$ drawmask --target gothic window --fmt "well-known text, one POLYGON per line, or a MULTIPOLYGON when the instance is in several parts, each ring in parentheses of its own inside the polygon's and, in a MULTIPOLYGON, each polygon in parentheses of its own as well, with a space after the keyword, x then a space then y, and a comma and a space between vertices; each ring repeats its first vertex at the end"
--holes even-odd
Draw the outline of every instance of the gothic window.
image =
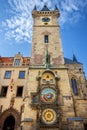
POLYGON ((5 74, 4 78, 9 79, 10 79, 11 75, 11 71, 6 71, 5 74))
POLYGON ((15 59, 14 64, 14 66, 20 66, 20 63, 21 59, 15 59))
POLYGON ((16 97, 17 96, 18 97, 22 97, 23 90, 23 86, 18 86, 17 91, 16 97))
POLYGON ((44 42, 46 43, 50 42, 49 41, 48 35, 45 35, 44 38, 44 42))
POLYGON ((6 97, 8 88, 8 86, 3 86, 1 92, 1 97, 6 97))
POLYGON ((72 89, 74 94, 77 95, 78 95, 77 83, 75 79, 73 77, 71 80, 72 89))
POLYGON ((20 79, 24 79, 25 77, 25 71, 20 71, 19 73, 19 77, 20 79))

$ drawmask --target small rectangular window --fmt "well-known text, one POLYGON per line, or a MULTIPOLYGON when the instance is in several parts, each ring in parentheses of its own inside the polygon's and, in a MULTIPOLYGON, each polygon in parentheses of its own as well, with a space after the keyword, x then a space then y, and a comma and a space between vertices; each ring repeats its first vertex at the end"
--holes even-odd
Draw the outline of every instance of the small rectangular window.
POLYGON ((11 78, 11 71, 6 71, 5 74, 4 78, 9 79, 11 78))
POLYGON ((1 92, 1 97, 6 97, 8 88, 8 86, 3 86, 1 92))
POLYGON ((19 74, 19 78, 21 79, 25 78, 25 71, 20 71, 19 74))
POLYGON ((50 42, 49 41, 48 35, 45 35, 44 38, 44 42, 46 43, 50 42))
POLYGON ((21 59, 15 59, 14 64, 14 66, 20 66, 20 63, 21 59))
POLYGON ((16 96, 18 97, 22 97, 23 90, 23 86, 19 86, 17 89, 17 93, 16 96))

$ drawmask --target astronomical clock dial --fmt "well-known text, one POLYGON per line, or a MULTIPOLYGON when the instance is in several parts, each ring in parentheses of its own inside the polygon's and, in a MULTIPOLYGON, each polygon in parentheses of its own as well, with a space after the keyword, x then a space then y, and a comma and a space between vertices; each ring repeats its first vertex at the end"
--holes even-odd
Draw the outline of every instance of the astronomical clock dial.
POLYGON ((56 94, 55 90, 54 90, 51 88, 44 88, 41 93, 41 101, 45 103, 53 103, 54 102, 56 98, 56 94))
POLYGON ((56 121, 57 116, 56 118, 56 112, 52 109, 45 109, 42 113, 42 121, 46 124, 51 125, 49 124, 54 124, 56 121))

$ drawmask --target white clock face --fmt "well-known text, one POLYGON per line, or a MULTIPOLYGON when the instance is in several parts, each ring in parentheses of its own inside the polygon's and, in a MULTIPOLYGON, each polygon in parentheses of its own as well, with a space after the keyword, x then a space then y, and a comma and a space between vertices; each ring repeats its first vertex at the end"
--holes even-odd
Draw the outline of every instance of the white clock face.
POLYGON ((44 88, 41 93, 41 101, 45 103, 53 103, 56 99, 56 93, 54 89, 50 88, 44 88))
POLYGON ((49 124, 54 124, 56 121, 57 115, 56 117, 56 112, 52 109, 45 109, 42 113, 42 121, 46 124, 51 125, 49 124))

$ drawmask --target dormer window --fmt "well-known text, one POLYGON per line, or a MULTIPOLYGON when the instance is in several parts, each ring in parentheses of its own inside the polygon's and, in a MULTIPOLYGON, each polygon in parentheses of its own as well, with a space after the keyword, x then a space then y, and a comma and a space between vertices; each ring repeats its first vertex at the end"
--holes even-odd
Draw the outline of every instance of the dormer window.
POLYGON ((14 64, 14 66, 20 66, 20 63, 21 59, 15 59, 14 64))

